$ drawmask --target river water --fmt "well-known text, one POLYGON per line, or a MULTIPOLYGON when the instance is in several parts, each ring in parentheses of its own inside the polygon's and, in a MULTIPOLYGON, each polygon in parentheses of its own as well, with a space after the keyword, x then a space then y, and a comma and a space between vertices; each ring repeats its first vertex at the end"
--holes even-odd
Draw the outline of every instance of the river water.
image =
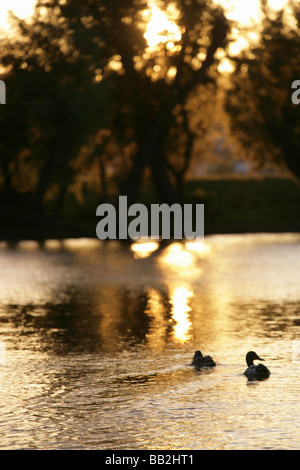
POLYGON ((261 449, 300 449, 300 236, 296 234, 207 235, 204 245, 174 243, 159 250, 154 244, 138 244, 128 247, 114 242, 104 243, 97 240, 48 240, 42 247, 33 242, 23 242, 13 247, 0 243, 0 449, 98 449, 102 450, 261 449), (248 382, 243 373, 246 367, 245 354, 254 349, 265 361, 271 372, 270 379, 260 382, 248 382), (212 356, 218 365, 211 371, 196 371, 189 365, 196 349, 212 356))

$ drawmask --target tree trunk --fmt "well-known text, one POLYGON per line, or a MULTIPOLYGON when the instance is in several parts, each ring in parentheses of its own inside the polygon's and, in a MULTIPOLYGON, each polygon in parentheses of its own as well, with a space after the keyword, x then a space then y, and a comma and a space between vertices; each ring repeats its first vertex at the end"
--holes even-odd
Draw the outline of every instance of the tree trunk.
POLYGON ((161 201, 170 205, 177 202, 181 202, 181 196, 178 190, 178 188, 174 187, 168 174, 167 167, 162 156, 163 155, 158 154, 152 161, 150 166, 152 179, 158 196, 161 201))
POLYGON ((106 176, 105 165, 103 159, 103 155, 100 155, 99 158, 99 170, 101 182, 101 189, 102 195, 104 199, 107 199, 108 195, 107 179, 106 176))
POLYGON ((226 36, 228 27, 226 18, 222 16, 217 19, 212 42, 208 48, 206 57, 200 69, 194 72, 192 77, 188 82, 183 85, 178 84, 171 94, 169 101, 163 104, 155 120, 150 123, 145 136, 140 142, 139 150, 134 161, 131 173, 127 182, 125 189, 130 205, 137 199, 144 172, 147 166, 151 167, 153 179, 160 198, 165 201, 176 199, 175 192, 167 173, 166 166, 164 160, 158 158, 162 153, 162 147, 171 123, 172 116, 172 112, 176 105, 184 103, 189 93, 200 83, 205 79, 207 72, 214 61, 214 56, 218 48, 222 46, 226 36))
POLYGON ((151 123, 150 123, 145 135, 140 140, 139 150, 134 160, 132 169, 128 180, 126 184, 125 189, 128 199, 129 204, 134 203, 138 195, 144 173, 146 167, 151 166, 153 161, 157 160, 157 155, 161 155, 162 153, 161 149, 164 141, 165 136, 168 130, 173 106, 173 104, 164 108, 159 114, 157 118, 151 123))

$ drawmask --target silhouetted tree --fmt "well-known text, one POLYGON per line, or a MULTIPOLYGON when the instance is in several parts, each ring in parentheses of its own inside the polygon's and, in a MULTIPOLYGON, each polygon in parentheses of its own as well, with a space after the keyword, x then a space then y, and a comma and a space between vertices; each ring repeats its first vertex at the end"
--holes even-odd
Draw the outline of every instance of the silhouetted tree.
POLYGON ((89 69, 90 61, 78 54, 69 38, 69 33, 66 29, 66 24, 50 6, 59 2, 51 2, 45 16, 45 4, 38 4, 33 20, 33 24, 15 19, 13 24, 16 29, 14 38, 1 38, 1 65, 5 67, 3 78, 7 85, 7 104, 0 117, 1 138, 0 143, 0 153, 2 188, 3 196, 15 209, 30 213, 37 217, 43 215, 46 199, 55 200, 54 206, 56 215, 60 212, 68 188, 75 176, 72 163, 75 159, 81 147, 90 135, 94 135, 107 118, 104 109, 106 105, 105 85, 100 86, 94 79, 94 73, 89 69))
POLYGON ((231 86, 227 95, 226 108, 230 115, 233 133, 239 138, 245 148, 250 149, 259 161, 263 163, 267 160, 285 164, 291 172, 300 178, 300 107, 292 103, 291 97, 293 91, 291 87, 294 80, 299 79, 300 75, 300 8, 298 3, 290 2, 291 13, 287 17, 287 10, 274 13, 269 10, 264 0, 262 4, 264 15, 260 42, 242 53, 235 60, 236 69, 231 79, 231 86))
MULTIPOLYGON (((159 2, 161 10, 168 12, 168 6, 176 6, 176 23, 180 33, 180 38, 158 44, 153 48, 148 44, 144 35, 145 26, 140 26, 142 9, 147 7, 147 2, 123 2, 120 8, 108 1, 103 1, 98 24, 102 25, 101 36, 105 50, 110 50, 111 57, 119 64, 117 71, 111 70, 108 76, 110 81, 112 109, 111 131, 122 151, 127 150, 125 161, 127 166, 123 171, 122 191, 127 194, 131 202, 136 199, 146 167, 150 168, 153 181, 160 199, 170 203, 179 198, 183 176, 188 167, 193 143, 193 134, 190 127, 188 113, 185 107, 189 94, 196 91, 198 85, 212 80, 216 62, 215 52, 224 45, 227 28, 227 23, 220 9, 216 8, 210 1, 181 1, 175 2, 165 1, 159 2)), ((91 1, 84 4, 87 8, 95 2, 91 1)), ((72 9, 76 3, 81 8, 80 2, 72 2, 72 9)))
POLYGON ((2 166, 2 189, 8 196, 24 194, 35 211, 41 212, 49 193, 55 194, 56 207, 61 207, 67 190, 76 175, 72 163, 85 143, 89 143, 92 150, 89 158, 97 158, 96 152, 101 151, 101 168, 104 176, 103 162, 118 159, 120 190, 129 196, 131 203, 137 197, 146 168, 150 169, 155 188, 160 199, 170 203, 178 199, 184 175, 188 167, 194 138, 189 121, 189 112, 186 108, 187 99, 198 87, 215 79, 218 62, 216 51, 224 46, 228 26, 222 11, 210 0, 164 0, 156 3, 176 27, 178 34, 161 30, 162 40, 153 47, 144 35, 149 17, 149 6, 147 0, 88 0, 84 2, 77 0, 38 2, 32 22, 14 20, 16 31, 14 39, 1 40, 1 64, 8 69, 4 78, 7 82, 9 111, 2 115, 0 124, 2 133, 0 147, 2 166))

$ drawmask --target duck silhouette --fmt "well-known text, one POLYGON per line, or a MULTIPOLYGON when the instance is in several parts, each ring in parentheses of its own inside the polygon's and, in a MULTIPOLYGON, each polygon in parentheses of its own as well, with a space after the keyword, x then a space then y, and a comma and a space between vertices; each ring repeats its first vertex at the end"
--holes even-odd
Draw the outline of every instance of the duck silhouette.
POLYGON ((245 371, 244 374, 248 379, 250 381, 259 380, 263 380, 267 379, 270 375, 270 372, 268 368, 262 364, 258 364, 256 365, 252 362, 255 360, 259 360, 263 361, 265 360, 261 358, 253 351, 249 351, 246 355, 246 362, 248 367, 245 371))
POLYGON ((197 370, 204 368, 209 368, 214 367, 217 365, 216 364, 212 358, 211 356, 203 356, 201 352, 202 351, 197 350, 194 355, 191 365, 195 367, 196 371, 197 370))

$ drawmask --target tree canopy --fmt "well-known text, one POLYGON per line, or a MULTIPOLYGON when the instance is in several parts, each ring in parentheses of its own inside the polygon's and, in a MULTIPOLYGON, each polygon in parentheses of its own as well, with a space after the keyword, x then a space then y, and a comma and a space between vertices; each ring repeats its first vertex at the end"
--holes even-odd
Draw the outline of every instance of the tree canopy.
POLYGON ((210 1, 158 1, 159 8, 144 0, 129 1, 89 0, 84 2, 73 0, 38 1, 33 18, 28 22, 14 19, 15 36, 1 39, 1 65, 6 69, 2 76, 7 83, 8 101, 6 112, 1 114, 1 185, 3 197, 25 205, 32 210, 42 211, 47 199, 54 199, 56 208, 61 207, 67 190, 82 167, 75 161, 85 147, 85 157, 81 160, 85 166, 96 159, 108 166, 117 161, 119 189, 132 200, 136 199, 145 170, 149 167, 159 199, 170 202, 178 199, 180 183, 189 163, 193 140, 188 113, 185 106, 188 95, 199 85, 212 81, 216 71, 216 51, 224 46, 228 26, 222 11, 210 1), (159 11, 165 20, 165 30, 157 32, 156 41, 147 28, 153 14, 159 11))
MULTIPOLYGON (((112 172, 119 193, 128 196, 130 204, 137 199, 145 173, 149 174, 158 199, 169 204, 181 200, 183 181, 193 153, 196 134, 203 140, 207 128, 218 125, 213 113, 207 117, 208 103, 218 113, 220 108, 211 102, 218 89, 224 86, 225 80, 220 81, 218 67, 227 50, 230 26, 221 9, 211 0, 85 0, 38 0, 33 18, 28 21, 13 19, 14 34, 1 39, 1 78, 7 85, 7 103, 0 116, 0 196, 3 203, 37 217, 51 209, 58 214, 71 187, 86 170, 96 168, 102 179, 102 193, 107 194, 107 173, 112 172)), ((300 78, 299 35, 299 5, 293 4, 292 26, 288 25, 284 11, 271 14, 263 0, 264 17, 260 41, 231 58, 237 67, 227 80, 229 84, 225 91, 225 103, 234 137, 264 161, 268 158, 284 160, 292 172, 300 176, 299 151, 299 108, 291 102, 291 83, 300 78)))
POLYGON ((242 143, 246 149, 251 149, 252 153, 257 160, 262 163, 267 160, 283 164, 295 175, 300 179, 300 107, 292 103, 292 83, 300 77, 300 5, 296 2, 290 2, 291 12, 283 10, 274 13, 267 6, 266 2, 262 1, 264 15, 260 41, 247 50, 242 51, 240 55, 234 59, 236 69, 231 78, 230 86, 226 97, 226 109, 230 116, 233 132, 242 143))

